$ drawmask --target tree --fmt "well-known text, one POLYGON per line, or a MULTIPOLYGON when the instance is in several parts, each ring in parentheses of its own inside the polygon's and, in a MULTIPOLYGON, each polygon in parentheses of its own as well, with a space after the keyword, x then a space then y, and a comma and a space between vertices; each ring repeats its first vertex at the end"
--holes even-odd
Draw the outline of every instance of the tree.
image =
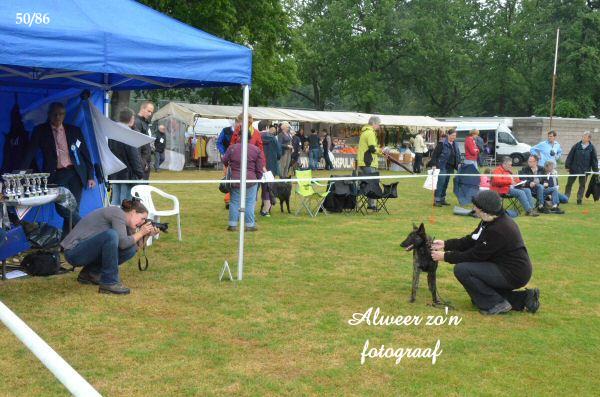
MULTIPOLYGON (((291 34, 289 26, 290 20, 279 0, 209 0, 205 1, 183 0, 140 0, 145 4, 176 19, 224 39, 250 47, 253 51, 253 78, 251 100, 252 105, 261 105, 267 103, 270 99, 287 92, 292 85, 297 84, 296 67, 290 56, 291 52, 291 34)), ((185 100, 192 102, 208 101, 213 104, 240 103, 241 93, 240 88, 215 88, 213 89, 183 89, 151 92, 147 94, 156 100, 160 97, 185 100)), ((175 66, 177 60, 173 59, 175 66)))

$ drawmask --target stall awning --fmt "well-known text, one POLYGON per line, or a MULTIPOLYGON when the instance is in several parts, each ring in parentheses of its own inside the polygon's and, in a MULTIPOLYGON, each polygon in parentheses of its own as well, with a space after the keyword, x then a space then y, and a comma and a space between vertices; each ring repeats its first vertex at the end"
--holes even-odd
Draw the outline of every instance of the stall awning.
MULTIPOLYGON (((372 115, 363 113, 303 110, 282 108, 256 107, 250 107, 249 111, 253 116, 255 120, 268 120, 339 124, 350 124, 361 125, 366 124, 372 115)), ((241 111, 241 106, 229 106, 194 104, 172 102, 155 112, 154 120, 170 116, 176 117, 192 126, 195 117, 218 118, 234 119, 241 111)), ((456 123, 441 122, 433 118, 425 116, 378 115, 381 119, 381 125, 392 126, 421 127, 428 128, 441 128, 454 127, 456 123)))

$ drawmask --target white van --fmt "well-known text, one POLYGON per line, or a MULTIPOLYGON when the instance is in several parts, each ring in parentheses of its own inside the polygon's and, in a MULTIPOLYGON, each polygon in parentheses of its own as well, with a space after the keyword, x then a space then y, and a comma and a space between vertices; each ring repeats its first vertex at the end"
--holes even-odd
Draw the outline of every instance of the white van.
POLYGON ((496 122, 462 122, 457 124, 457 141, 461 152, 464 156, 465 151, 464 146, 465 139, 473 128, 480 131, 480 136, 484 141, 487 156, 499 161, 505 156, 510 156, 513 161, 513 165, 520 165, 527 161, 530 153, 531 146, 517 141, 512 132, 505 124, 496 122))

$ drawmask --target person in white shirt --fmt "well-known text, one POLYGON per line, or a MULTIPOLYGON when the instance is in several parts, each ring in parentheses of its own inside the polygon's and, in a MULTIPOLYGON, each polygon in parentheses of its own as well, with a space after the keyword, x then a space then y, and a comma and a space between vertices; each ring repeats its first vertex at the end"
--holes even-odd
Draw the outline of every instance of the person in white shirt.
POLYGON ((428 150, 424 140, 424 131, 421 129, 415 137, 414 142, 415 158, 413 168, 414 173, 421 173, 422 161, 423 157, 428 150))

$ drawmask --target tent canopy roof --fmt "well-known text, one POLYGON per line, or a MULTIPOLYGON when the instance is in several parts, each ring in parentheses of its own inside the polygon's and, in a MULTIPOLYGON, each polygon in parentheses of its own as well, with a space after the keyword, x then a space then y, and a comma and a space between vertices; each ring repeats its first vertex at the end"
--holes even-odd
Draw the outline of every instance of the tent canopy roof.
POLYGON ((132 0, 26 0, 26 1, 0 1, 0 52, 2 60, 0 66, 0 85, 47 88, 93 87, 108 90, 121 90, 236 85, 251 84, 252 53, 249 48, 228 42, 180 22, 132 0))
MULTIPOLYGON (((257 120, 271 120, 309 122, 316 123, 320 122, 334 124, 351 124, 362 125, 366 124, 372 115, 368 114, 352 112, 341 112, 319 111, 260 107, 249 107, 249 113, 257 120)), ((171 102, 157 111, 152 118, 156 120, 169 116, 173 116, 185 122, 189 125, 193 125, 195 117, 220 118, 234 119, 242 110, 241 106, 206 105, 171 102)), ((413 116, 380 115, 381 125, 396 126, 442 128, 456 126, 456 123, 441 122, 428 116, 413 116)))

